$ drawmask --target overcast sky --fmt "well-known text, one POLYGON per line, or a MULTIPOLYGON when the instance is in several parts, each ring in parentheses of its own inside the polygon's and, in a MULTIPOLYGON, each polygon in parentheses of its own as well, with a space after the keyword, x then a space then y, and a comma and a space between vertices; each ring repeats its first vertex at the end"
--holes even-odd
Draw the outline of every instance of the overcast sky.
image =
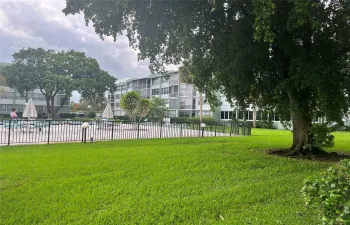
MULTIPOLYGON (((91 25, 85 26, 83 15, 66 16, 62 13, 62 9, 65 8, 65 0, 0 0, 0 62, 11 62, 13 53, 24 47, 29 47, 36 48, 41 47, 46 49, 63 50, 73 49, 77 51, 83 51, 90 57, 96 58, 102 68, 119 79, 130 78, 135 78, 149 75, 149 61, 137 61, 137 52, 129 47, 127 37, 119 37, 115 43, 112 38, 108 37, 103 41, 98 36, 91 25)), ((75 92, 72 100, 77 100, 78 96, 75 92)), ((169 69, 174 69, 174 67, 169 67, 169 69)))

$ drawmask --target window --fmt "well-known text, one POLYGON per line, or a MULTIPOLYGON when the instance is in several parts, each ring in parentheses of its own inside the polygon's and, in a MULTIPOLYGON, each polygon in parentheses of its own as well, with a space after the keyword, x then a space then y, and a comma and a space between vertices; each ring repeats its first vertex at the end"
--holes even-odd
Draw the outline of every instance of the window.
POLYGON ((116 102, 115 105, 116 108, 120 108, 120 102, 116 102))
POLYGON ((191 112, 193 111, 179 111, 179 116, 182 117, 190 117, 192 113, 191 112))
POLYGON ((261 111, 257 111, 256 114, 256 120, 261 120, 262 116, 261 111))
POLYGON ((233 112, 231 110, 229 113, 229 119, 235 119, 233 116, 233 112))
POLYGON ((5 112, 7 111, 6 105, 4 104, 0 104, 0 111, 5 112))
MULTIPOLYGON (((221 119, 226 120, 231 119, 235 119, 235 112, 231 111, 221 111, 221 119)), ((210 115, 210 111, 206 111, 208 112, 208 115, 210 115)))
POLYGON ((121 97, 121 95, 120 94, 116 94, 115 97, 116 99, 120 99, 121 97))
POLYGON ((177 109, 177 100, 175 99, 169 99, 169 109, 177 109))
POLYGON ((108 99, 114 101, 115 96, 113 95, 108 95, 108 99))
POLYGON ((159 95, 160 89, 152 89, 152 95, 159 95))
POLYGON ((250 120, 253 120, 253 111, 248 111, 248 118, 246 119, 250 120))
POLYGON ((204 116, 211 116, 211 111, 203 111, 202 114, 204 116))
POLYGON ((274 120, 276 121, 280 121, 279 115, 277 114, 275 114, 275 119, 274 120))
POLYGON ((194 88, 193 87, 192 94, 194 96, 196 96, 197 90, 194 88))
POLYGON ((169 87, 164 87, 166 88, 162 88, 162 94, 169 94, 169 87))

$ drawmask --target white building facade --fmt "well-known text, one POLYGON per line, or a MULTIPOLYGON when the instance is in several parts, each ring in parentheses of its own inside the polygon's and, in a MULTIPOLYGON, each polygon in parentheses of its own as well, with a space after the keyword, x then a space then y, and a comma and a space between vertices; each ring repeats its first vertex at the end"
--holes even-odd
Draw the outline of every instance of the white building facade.
MULTIPOLYGON (((115 93, 108 93, 108 100, 111 104, 115 116, 123 116, 124 113, 120 106, 120 100, 123 94, 132 91, 138 91, 143 98, 151 98, 152 96, 156 96, 160 97, 166 101, 166 104, 169 109, 169 117, 199 117, 200 108, 199 93, 192 84, 183 83, 180 81, 178 72, 169 72, 169 76, 165 77, 161 75, 151 75, 148 77, 137 79, 130 79, 124 82, 117 83, 117 88, 115 93)), ((257 108, 254 110, 251 104, 245 111, 241 110, 239 111, 228 102, 224 94, 220 93, 216 93, 219 101, 220 99, 221 105, 212 111, 209 104, 205 102, 205 95, 203 94, 204 103, 203 104, 203 116, 209 116, 218 121, 227 121, 236 119, 240 120, 253 121, 254 119, 258 121, 268 119, 273 122, 275 128, 283 129, 278 113, 270 112, 265 114, 257 108)))
MULTIPOLYGON (((0 114, 5 115, 9 115, 14 107, 18 112, 23 112, 26 105, 26 98, 22 96, 14 89, 4 86, 0 86, 1 90, 0 97, 0 114)), ((36 89, 28 93, 28 99, 32 98, 35 105, 38 113, 46 113, 47 111, 46 101, 45 96, 41 93, 39 89, 36 89)), ((68 99, 60 110, 60 113, 70 113, 70 99, 68 99)), ((63 94, 58 94, 55 98, 55 105, 57 108, 60 104, 61 100, 64 96, 63 94)))
MULTIPOLYGON (((115 93, 108 93, 108 100, 111 104, 115 116, 123 116, 124 113, 120 106, 120 100, 123 94, 132 91, 138 91, 143 98, 151 98, 153 95, 164 99, 169 110, 169 117, 199 117, 200 107, 200 100, 199 93, 193 85, 181 82, 178 72, 169 72, 169 76, 165 77, 161 75, 151 75, 148 77, 137 79, 130 79, 124 82, 117 83, 117 88, 115 93)), ((203 99, 204 99, 202 116, 211 116, 217 120, 229 121, 227 120, 238 119, 253 120, 253 108, 251 107, 244 112, 240 112, 230 105, 223 94, 218 93, 217 95, 222 104, 213 111, 211 109, 209 104, 205 100, 205 96, 203 93, 203 99)), ((270 117, 275 121, 280 119, 274 115, 270 117)), ((261 117, 259 112, 257 112, 257 118, 261 117)))
MULTIPOLYGON (((199 116, 199 93, 193 85, 180 82, 179 75, 177 72, 169 72, 169 76, 165 77, 160 75, 152 75, 146 78, 132 79, 117 84, 117 88, 115 93, 108 93, 108 99, 111 104, 115 116, 123 116, 124 113, 120 106, 120 100, 123 94, 132 91, 138 91, 143 98, 151 98, 153 95, 164 99, 169 110, 169 117, 195 117, 199 116)), ((214 112, 211 112, 209 104, 205 103, 203 105, 203 116, 212 116, 214 112)))

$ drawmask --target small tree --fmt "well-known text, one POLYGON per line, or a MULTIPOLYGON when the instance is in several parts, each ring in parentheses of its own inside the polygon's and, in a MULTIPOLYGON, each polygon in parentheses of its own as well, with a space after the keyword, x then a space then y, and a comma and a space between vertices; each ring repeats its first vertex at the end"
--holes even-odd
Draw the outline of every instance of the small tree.
POLYGON ((129 92, 123 95, 121 99, 120 104, 121 107, 125 113, 130 119, 131 121, 135 121, 137 116, 138 116, 139 110, 139 105, 141 101, 141 97, 139 93, 135 91, 131 91, 133 92, 129 92))
POLYGON ((156 117, 161 119, 161 120, 166 117, 166 113, 168 112, 168 108, 166 107, 165 100, 159 97, 157 97, 153 96, 151 100, 151 104, 150 109, 148 115, 148 116, 152 117, 156 117))
POLYGON ((140 116, 139 121, 141 121, 143 117, 147 116, 148 113, 151 107, 151 101, 148 99, 141 99, 139 102, 138 109, 137 111, 139 118, 140 116))

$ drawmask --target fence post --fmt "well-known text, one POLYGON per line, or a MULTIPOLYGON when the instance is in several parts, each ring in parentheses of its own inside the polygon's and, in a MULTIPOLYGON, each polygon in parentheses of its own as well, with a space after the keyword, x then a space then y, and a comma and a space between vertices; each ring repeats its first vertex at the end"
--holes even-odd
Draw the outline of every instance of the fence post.
POLYGON ((232 122, 231 120, 230 132, 230 136, 232 136, 232 122))
POLYGON ((84 128, 84 142, 86 145, 86 140, 87 132, 87 128, 84 128))
POLYGON ((243 135, 246 136, 246 132, 245 134, 246 130, 245 127, 246 129, 246 123, 244 121, 243 126, 243 135))
POLYGON ((202 139, 204 136, 204 127, 202 127, 202 139))
POLYGON ((215 136, 216 138, 217 127, 217 123, 216 121, 214 127, 215 125, 215 136))
POLYGON ((49 119, 48 132, 48 145, 50 142, 50 130, 51 126, 51 122, 49 119))
POLYGON ((160 139, 162 136, 162 122, 160 122, 160 139))
POLYGON ((198 135, 200 138, 201 134, 201 124, 199 122, 199 135, 198 135))
POLYGON ((182 137, 182 128, 183 124, 181 122, 180 127, 180 137, 182 137))
POLYGON ((113 140, 114 135, 114 131, 115 121, 112 121, 112 135, 111 140, 113 140))
POLYGON ((138 120, 137 133, 137 139, 139 139, 139 126, 140 122, 138 120))
POLYGON ((8 135, 8 145, 10 145, 10 141, 11 129, 11 122, 13 121, 9 120, 9 128, 8 132, 9 130, 8 135))

